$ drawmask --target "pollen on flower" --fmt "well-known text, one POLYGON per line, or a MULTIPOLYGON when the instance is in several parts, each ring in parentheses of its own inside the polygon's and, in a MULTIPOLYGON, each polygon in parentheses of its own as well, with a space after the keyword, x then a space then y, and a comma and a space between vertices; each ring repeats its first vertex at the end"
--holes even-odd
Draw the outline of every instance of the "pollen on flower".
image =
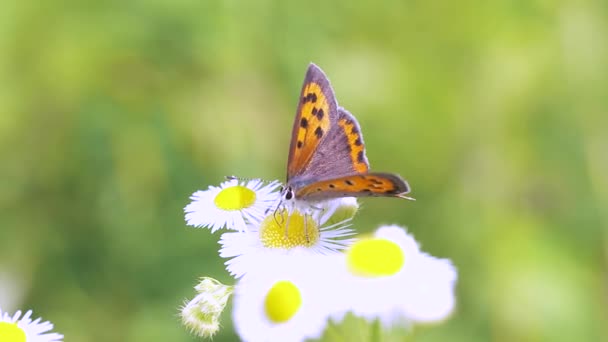
POLYGON ((402 249, 395 243, 387 239, 379 238, 369 238, 360 240, 351 246, 347 253, 347 261, 350 271, 354 274, 367 277, 375 277, 390 276, 399 272, 402 268, 405 261, 405 257, 402 249))
POLYGON ((265 247, 270 248, 282 248, 289 249, 297 247, 310 247, 315 245, 319 239, 320 235, 318 223, 309 215, 305 216, 296 211, 290 215, 284 210, 274 215, 270 215, 265 218, 260 227, 260 240, 265 247))
POLYGON ((268 292, 264 302, 264 306, 266 315, 269 320, 275 323, 284 323, 290 320, 299 310, 302 304, 302 297, 300 291, 295 284, 289 281, 277 281, 268 292))
POLYGON ((25 332, 14 323, 0 322, 0 336, 2 336, 2 341, 15 342, 26 342, 26 336, 25 332))
POLYGON ((256 195, 254 191, 244 186, 238 185, 230 187, 224 189, 218 193, 214 200, 215 205, 219 208, 225 210, 229 211, 234 210, 241 210, 251 206, 255 203, 256 195))

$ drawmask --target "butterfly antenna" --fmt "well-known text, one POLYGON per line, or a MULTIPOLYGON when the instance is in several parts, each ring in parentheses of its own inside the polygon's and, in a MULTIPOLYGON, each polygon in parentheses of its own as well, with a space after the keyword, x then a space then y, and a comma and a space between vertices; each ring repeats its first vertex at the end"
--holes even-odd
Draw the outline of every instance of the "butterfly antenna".
POLYGON ((405 199, 413 201, 416 201, 416 199, 412 197, 409 197, 404 194, 400 194, 396 195, 396 197, 405 199))
POLYGON ((256 178, 247 178, 239 177, 232 175, 230 176, 225 176, 225 179, 228 180, 248 181, 257 180, 256 178))

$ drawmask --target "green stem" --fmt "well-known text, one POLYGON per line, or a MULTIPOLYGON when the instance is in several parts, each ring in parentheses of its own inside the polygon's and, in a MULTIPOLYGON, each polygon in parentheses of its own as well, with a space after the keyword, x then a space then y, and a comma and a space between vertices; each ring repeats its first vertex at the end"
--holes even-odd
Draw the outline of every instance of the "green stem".
POLYGON ((382 338, 381 324, 379 319, 375 319, 371 324, 371 327, 370 342, 381 342, 382 338))

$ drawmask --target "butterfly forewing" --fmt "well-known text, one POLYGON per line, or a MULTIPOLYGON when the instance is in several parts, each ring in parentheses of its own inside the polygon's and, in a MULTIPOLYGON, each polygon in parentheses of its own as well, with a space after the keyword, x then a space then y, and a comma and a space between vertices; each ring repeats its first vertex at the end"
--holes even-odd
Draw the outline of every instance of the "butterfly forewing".
POLYGON ((315 65, 311 63, 306 74, 300 97, 295 121, 293 127, 287 169, 287 182, 293 177, 304 173, 309 167, 310 162, 322 141, 326 139, 331 128, 337 120, 337 106, 334 94, 327 78, 321 70, 315 65))
POLYGON ((301 187, 296 190, 296 198, 307 200, 320 200, 333 198, 346 197, 402 197, 410 191, 409 185, 401 178, 397 175, 388 173, 368 173, 364 174, 346 176, 315 182, 301 187))

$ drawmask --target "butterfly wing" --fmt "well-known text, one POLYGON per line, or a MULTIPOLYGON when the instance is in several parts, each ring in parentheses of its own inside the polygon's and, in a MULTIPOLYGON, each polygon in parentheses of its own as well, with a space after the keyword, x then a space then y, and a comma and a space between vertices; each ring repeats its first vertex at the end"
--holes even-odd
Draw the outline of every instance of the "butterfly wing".
POLYGON ((368 173, 369 167, 362 135, 358 122, 352 114, 337 105, 332 87, 324 73, 315 65, 311 63, 307 71, 293 128, 287 171, 287 185, 294 190, 296 198, 304 200, 317 200, 353 196, 358 197, 371 196, 402 197, 410 191, 408 184, 397 175, 386 173, 368 173))
POLYGON ((331 128, 336 124, 338 117, 337 105, 333 90, 327 78, 321 69, 311 63, 308 68, 301 91, 299 101, 296 117, 293 126, 287 168, 287 181, 310 170, 310 162, 318 149, 320 144, 326 139, 331 128))
POLYGON ((325 139, 318 144, 317 149, 313 154, 309 163, 302 173, 295 178, 294 182, 301 180, 307 180, 312 181, 322 179, 334 178, 349 175, 365 173, 369 170, 369 164, 365 152, 365 148, 361 131, 359 125, 354 116, 341 107, 338 107, 338 120, 331 128, 325 139))
POLYGON ((406 181, 396 174, 386 173, 366 173, 357 175, 344 176, 316 182, 297 188, 295 194, 296 198, 307 200, 320 200, 344 197, 396 197, 409 198, 404 195, 410 192, 410 188, 406 181))

